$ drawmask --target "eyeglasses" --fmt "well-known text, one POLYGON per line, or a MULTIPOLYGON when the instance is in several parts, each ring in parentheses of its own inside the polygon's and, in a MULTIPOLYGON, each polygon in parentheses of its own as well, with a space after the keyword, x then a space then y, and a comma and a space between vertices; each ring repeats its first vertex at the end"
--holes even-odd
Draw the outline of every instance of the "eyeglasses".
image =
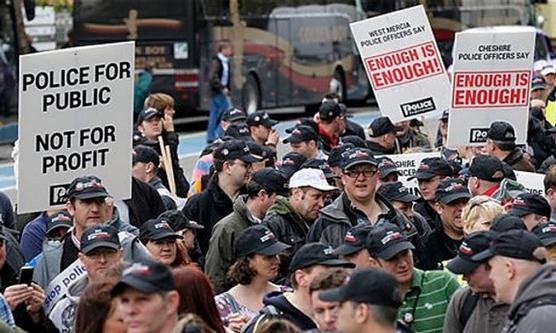
POLYGON ((362 170, 349 170, 342 172, 346 175, 351 178, 355 178, 354 179, 359 177, 359 175, 363 175, 366 179, 367 178, 374 176, 377 172, 377 169, 364 169, 362 170))
POLYGON ((249 163, 245 163, 241 161, 236 161, 238 162, 234 162, 230 165, 234 165, 237 164, 241 166, 246 169, 248 169, 252 167, 252 164, 249 163))

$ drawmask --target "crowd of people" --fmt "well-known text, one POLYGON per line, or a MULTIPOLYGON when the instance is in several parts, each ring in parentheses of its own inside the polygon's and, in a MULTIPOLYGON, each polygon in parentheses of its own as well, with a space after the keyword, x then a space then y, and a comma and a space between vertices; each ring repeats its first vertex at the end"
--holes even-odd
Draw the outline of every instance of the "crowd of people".
MULTIPOLYGON (((350 113, 337 94, 327 94, 314 117, 300 119, 281 139, 274 120, 263 110, 248 114, 234 106, 212 117, 208 143, 198 158, 188 182, 178 160, 178 136, 174 128, 174 99, 164 93, 149 94, 136 120, 132 158, 132 198, 115 201, 99 178, 93 175, 75 178, 68 189, 65 209, 15 216, 8 197, 0 194, 2 225, 0 232, 0 332, 192 332, 346 332, 450 332, 549 332, 556 319, 556 128, 545 110, 555 99, 556 69, 545 64, 533 79, 527 145, 518 146, 513 124, 500 121, 491 123, 484 146, 445 147, 450 112, 445 111, 438 120, 436 141, 426 134, 419 119, 394 123, 386 116, 377 117, 365 128, 350 119, 350 113), (403 184, 399 167, 388 155, 438 151, 438 157, 423 158, 414 175, 419 191, 414 193, 403 184), (517 180, 515 170, 544 173, 544 194, 529 192, 517 180)), ((224 105, 227 91, 221 91, 215 104, 224 105)), ((211 82, 222 90, 225 79, 211 82)), ((219 74, 228 70, 225 64, 219 74)))

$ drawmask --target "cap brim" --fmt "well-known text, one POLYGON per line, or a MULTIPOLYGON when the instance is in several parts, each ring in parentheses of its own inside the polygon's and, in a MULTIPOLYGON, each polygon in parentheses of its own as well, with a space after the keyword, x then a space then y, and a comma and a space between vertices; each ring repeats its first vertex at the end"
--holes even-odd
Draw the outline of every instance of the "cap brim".
POLYGON ((248 155, 244 155, 240 157, 237 158, 239 159, 246 163, 253 163, 262 161, 262 158, 259 158, 254 155, 250 154, 246 154, 248 155))
POLYGON ((383 178, 393 173, 397 173, 400 177, 402 175, 400 171, 395 168, 385 168, 381 170, 380 171, 380 167, 379 170, 381 178, 383 178))
POLYGON ((318 296, 321 301, 328 302, 342 302, 347 300, 344 294, 344 290, 345 286, 340 286, 342 287, 332 288, 334 289, 323 290, 318 293, 318 296))
POLYGON ((124 276, 113 288, 110 295, 115 296, 121 294, 124 290, 128 288, 132 288, 140 291, 141 292, 149 294, 154 293, 162 289, 136 277, 132 276, 124 276))
POLYGON ((546 237, 548 238, 541 239, 543 246, 548 246, 552 245, 556 243, 556 237, 546 237))
POLYGON ((74 195, 73 198, 84 200, 98 198, 104 198, 109 197, 109 194, 106 192, 93 192, 89 193, 83 193, 74 195))
POLYGON ((61 228, 66 228, 68 229, 72 227, 72 225, 64 224, 56 224, 47 229, 46 233, 48 234, 54 230, 61 228))
POLYGON ((361 246, 357 247, 358 246, 354 246, 347 244, 343 244, 334 250, 334 253, 340 256, 344 256, 353 254, 363 249, 365 247, 361 246))
POLYGON ((81 249, 81 253, 87 254, 91 252, 93 250, 99 248, 108 248, 112 249, 117 250, 121 248, 121 246, 113 243, 111 242, 99 241, 101 242, 96 242, 85 247, 81 249))
POLYGON ((271 245, 255 252, 259 254, 267 256, 274 256, 282 252, 287 249, 291 248, 292 247, 288 245, 279 241, 271 245))
POLYGON ((436 175, 434 173, 424 172, 418 172, 413 176, 408 178, 408 180, 414 180, 412 179, 422 180, 426 180, 430 179, 436 175))
MULTIPOLYGON (((328 185, 330 184, 320 184, 316 185, 312 184, 313 185, 306 185, 309 187, 325 192, 337 190, 338 188, 334 186, 328 185)), ((326 179, 326 176, 325 177, 326 179)))
POLYGON ((164 232, 147 238, 149 240, 155 240, 153 241, 169 238, 182 239, 184 238, 180 235, 176 233, 170 232, 164 232))
POLYGON ((532 212, 520 208, 516 208, 512 207, 508 212, 507 214, 510 215, 518 217, 522 217, 526 215, 531 214, 532 212))
POLYGON ((495 248, 491 247, 487 249, 474 255, 471 259, 478 262, 483 262, 492 257, 495 255, 494 249, 495 248))
POLYGON ((355 265, 352 263, 348 261, 341 259, 330 259, 328 260, 316 263, 315 265, 321 265, 331 267, 340 267, 351 268, 355 268, 355 265))
POLYGON ((464 259, 459 256, 456 256, 455 258, 448 262, 447 266, 448 270, 455 274, 467 274, 471 273, 477 269, 477 267, 479 267, 481 263, 479 262, 472 262, 474 261, 464 259))
POLYGON ((445 196, 438 200, 440 202, 446 204, 448 204, 456 200, 461 199, 469 199, 472 197, 470 193, 466 192, 461 192, 459 193, 453 193, 445 196))
POLYGON ((405 250, 411 249, 415 249, 415 248, 411 242, 407 241, 403 241, 392 245, 383 250, 378 253, 377 254, 378 257, 384 260, 389 260, 391 259, 399 253, 405 250))
POLYGON ((262 123, 260 123, 264 126, 268 127, 272 127, 278 124, 279 122, 275 120, 269 119, 267 120, 262 123))
POLYGON ((184 228, 186 229, 190 229, 201 230, 205 228, 203 225, 197 223, 193 224, 190 223, 186 224, 184 228))
POLYGON ((361 160, 359 161, 355 161, 351 163, 347 164, 343 166, 343 170, 346 170, 354 166, 364 164, 372 165, 376 167, 378 166, 378 163, 376 162, 365 160, 361 160))
MULTIPOLYGON (((293 144, 305 142, 305 140, 303 140, 303 138, 298 137, 289 135, 291 136, 284 139, 283 142, 285 144, 289 143, 293 143, 293 144)), ((308 139, 307 141, 309 141, 308 139)))
POLYGON ((397 201, 405 203, 408 203, 413 202, 419 200, 419 197, 416 196, 410 193, 398 198, 393 198, 392 201, 397 201))

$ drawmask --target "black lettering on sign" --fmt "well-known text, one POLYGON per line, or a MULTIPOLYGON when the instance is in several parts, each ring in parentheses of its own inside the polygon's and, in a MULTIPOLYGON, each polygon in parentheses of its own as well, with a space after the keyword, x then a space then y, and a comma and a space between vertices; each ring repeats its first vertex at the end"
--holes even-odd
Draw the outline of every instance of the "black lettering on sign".
POLYGON ((42 157, 41 168, 42 173, 46 174, 50 172, 56 172, 54 173, 72 171, 82 169, 92 168, 105 166, 107 161, 107 153, 109 152, 109 148, 101 148, 94 150, 89 150, 80 152, 76 152, 68 154, 48 155, 42 157))
POLYGON ((472 128, 471 130, 470 128, 470 133, 469 142, 472 143, 485 143, 487 140, 487 133, 489 128, 472 128))
POLYGON ((401 110, 404 117, 409 117, 436 110, 436 106, 432 97, 428 97, 426 98, 406 103, 400 105, 401 110))
POLYGON ((64 184, 50 185, 49 198, 49 203, 51 206, 65 204, 68 198, 67 197, 67 189, 69 188, 70 184, 71 183, 68 183, 64 184))

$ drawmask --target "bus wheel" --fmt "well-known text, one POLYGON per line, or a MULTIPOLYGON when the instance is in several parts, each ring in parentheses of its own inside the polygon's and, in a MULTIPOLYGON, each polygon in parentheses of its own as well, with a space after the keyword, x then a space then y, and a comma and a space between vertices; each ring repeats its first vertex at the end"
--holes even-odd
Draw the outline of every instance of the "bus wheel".
POLYGON ((344 101, 347 99, 345 87, 345 81, 343 71, 339 68, 338 67, 335 71, 333 76, 329 84, 329 92, 338 94, 340 96, 340 100, 344 101))
POLYGON ((245 111, 248 115, 253 113, 260 109, 261 102, 260 99, 260 95, 258 85, 256 79, 251 75, 249 75, 243 89, 243 106, 245 111))

